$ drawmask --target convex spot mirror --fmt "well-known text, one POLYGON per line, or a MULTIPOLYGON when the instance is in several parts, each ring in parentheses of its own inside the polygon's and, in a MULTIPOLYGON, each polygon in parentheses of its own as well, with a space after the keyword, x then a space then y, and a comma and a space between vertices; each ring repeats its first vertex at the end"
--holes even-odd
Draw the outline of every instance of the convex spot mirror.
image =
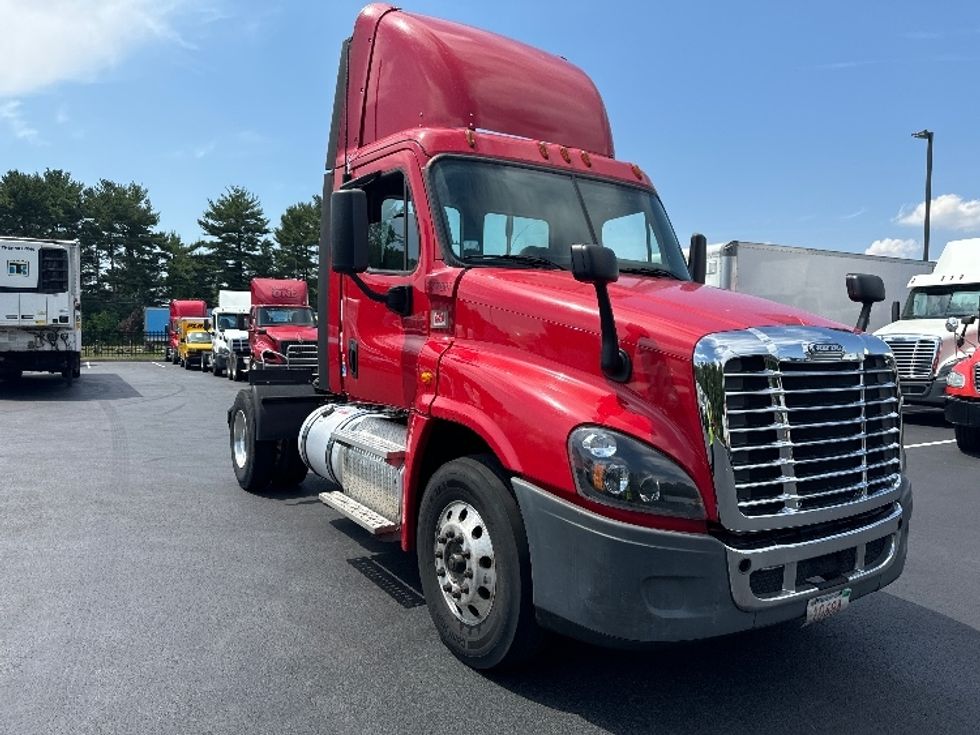
POLYGON ((332 193, 331 198, 330 227, 331 249, 331 262, 333 271, 342 274, 355 274, 365 272, 368 268, 368 225, 366 193, 360 189, 345 189, 332 193))
POLYGON ((945 323, 945 327, 947 331, 953 333, 959 328, 960 324, 960 320, 956 316, 947 318, 945 323))

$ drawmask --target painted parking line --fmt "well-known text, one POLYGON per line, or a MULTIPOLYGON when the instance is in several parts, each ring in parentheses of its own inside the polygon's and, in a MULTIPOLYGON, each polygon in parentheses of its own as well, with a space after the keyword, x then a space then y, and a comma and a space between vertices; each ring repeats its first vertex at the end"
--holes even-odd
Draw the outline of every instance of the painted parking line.
POLYGON ((165 364, 163 364, 156 362, 152 362, 152 364, 158 367, 164 368, 167 367, 165 364))
POLYGON ((949 439, 947 440, 941 440, 935 441, 910 444, 905 445, 905 449, 911 448, 915 448, 933 446, 955 443, 956 439, 949 439))

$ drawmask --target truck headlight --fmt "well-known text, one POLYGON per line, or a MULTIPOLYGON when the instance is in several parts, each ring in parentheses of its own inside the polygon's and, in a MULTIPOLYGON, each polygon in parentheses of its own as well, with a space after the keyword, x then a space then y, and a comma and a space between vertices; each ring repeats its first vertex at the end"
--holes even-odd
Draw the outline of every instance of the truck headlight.
POLYGON ((962 356, 957 356, 948 360, 940 366, 937 372, 937 379, 940 379, 949 376, 952 370, 958 363, 966 358, 962 356))
POLYGON ((954 388, 963 388, 966 384, 966 376, 961 373, 956 371, 951 371, 947 377, 947 386, 954 388))
POLYGON ((698 488, 688 474, 665 454, 627 435, 604 428, 587 426, 578 428, 571 433, 568 444, 570 463, 578 492, 584 496, 606 504, 664 515, 698 519, 705 519, 704 508, 698 488))

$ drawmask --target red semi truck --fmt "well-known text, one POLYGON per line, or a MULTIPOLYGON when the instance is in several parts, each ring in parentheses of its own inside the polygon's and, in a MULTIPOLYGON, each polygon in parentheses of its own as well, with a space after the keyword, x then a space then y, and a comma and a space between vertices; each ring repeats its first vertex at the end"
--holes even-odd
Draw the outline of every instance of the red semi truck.
POLYGON ((490 33, 376 4, 363 9, 342 49, 327 160, 320 255, 319 362, 312 384, 283 385, 284 370, 255 370, 228 413, 233 468, 240 486, 250 491, 302 481, 308 467, 332 483, 320 499, 363 527, 415 554, 428 609, 443 641, 460 660, 480 669, 516 663, 535 650, 542 627, 617 645, 704 638, 792 620, 816 621, 898 578, 904 564, 912 497, 901 445, 901 402, 892 354, 881 339, 791 308, 704 286, 704 237, 693 237, 689 269, 653 184, 638 166, 616 160, 605 107, 591 79, 566 60, 490 33))
MULTIPOLYGON (((954 427, 954 434, 958 447, 964 452, 980 455, 980 349, 977 344, 970 342, 967 349, 972 351, 972 355, 954 365, 949 374, 946 383, 945 417, 954 427)), ((962 350, 968 341, 967 330, 970 325, 980 320, 978 316, 970 315, 961 320, 953 316, 947 323, 947 328, 953 332, 957 350, 962 350)))
POLYGON ((179 360, 178 348, 179 342, 179 320, 188 318, 199 319, 207 318, 207 309, 206 302, 202 300, 171 300, 169 307, 168 338, 165 354, 165 359, 177 365, 179 360))
POLYGON ((317 331, 314 311, 309 305, 308 287, 306 281, 295 279, 254 278, 251 283, 251 305, 248 323, 249 360, 229 366, 229 379, 236 380, 243 376, 242 367, 247 371, 253 368, 284 367, 307 369, 310 373, 317 363, 317 331))

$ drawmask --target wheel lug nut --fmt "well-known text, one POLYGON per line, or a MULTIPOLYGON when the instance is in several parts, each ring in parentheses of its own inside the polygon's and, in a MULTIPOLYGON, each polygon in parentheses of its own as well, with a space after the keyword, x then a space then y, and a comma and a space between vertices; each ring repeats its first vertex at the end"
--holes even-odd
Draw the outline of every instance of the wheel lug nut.
POLYGON ((461 593, 464 594, 468 594, 469 592, 469 587, 470 586, 466 585, 461 588, 461 593))
POLYGON ((473 571, 469 569, 468 569, 464 571, 463 577, 468 579, 473 578, 473 571))
POLYGON ((455 538, 455 532, 451 530, 450 530, 446 532, 446 537, 451 538, 449 539, 455 538))
POLYGON ((464 551, 461 556, 465 559, 470 559, 472 554, 468 551, 464 551))
POLYGON ((446 592, 451 592, 452 590, 452 585, 449 583, 445 583, 447 584, 444 584, 442 589, 446 592))
POLYGON ((442 568, 441 568, 437 570, 437 576, 442 577, 446 576, 446 570, 442 568))
POLYGON ((457 591, 458 592, 452 592, 451 596, 455 599, 457 599, 457 600, 461 598, 461 593, 457 591))
POLYGON ((444 535, 442 535, 437 538, 438 543, 443 544, 445 544, 448 538, 444 535))

